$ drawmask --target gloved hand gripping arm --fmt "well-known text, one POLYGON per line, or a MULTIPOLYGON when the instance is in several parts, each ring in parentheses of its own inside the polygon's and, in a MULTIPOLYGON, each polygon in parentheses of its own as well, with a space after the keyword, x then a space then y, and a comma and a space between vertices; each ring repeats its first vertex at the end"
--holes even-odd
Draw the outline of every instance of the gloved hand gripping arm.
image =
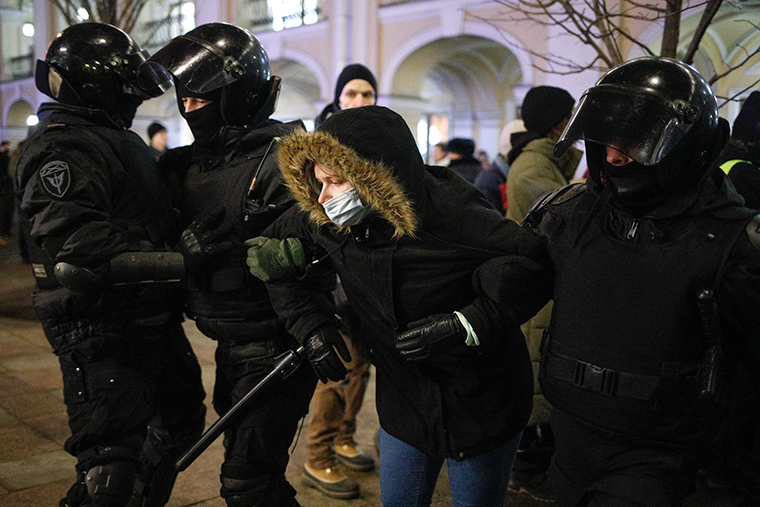
POLYGON ((413 322, 408 325, 408 330, 396 337, 396 348, 407 361, 419 361, 461 345, 475 346, 479 345, 477 334, 462 313, 458 312, 447 314, 437 314, 418 321, 413 322))
POLYGON ((252 275, 265 282, 280 280, 300 272, 307 265, 302 244, 298 238, 287 238, 282 240, 274 238, 261 237, 246 240, 245 245, 249 247, 246 262, 252 275))
POLYGON ((317 376, 325 384, 328 380, 339 381, 345 378, 347 371, 336 352, 347 362, 351 362, 351 356, 343 339, 335 327, 329 324, 318 327, 303 343, 308 358, 317 376))
POLYGON ((216 206, 197 217, 182 233, 177 248, 184 257, 185 265, 188 271, 197 271, 209 260, 217 255, 230 251, 233 245, 231 241, 227 239, 232 230, 232 225, 224 219, 225 211, 222 206, 216 206))

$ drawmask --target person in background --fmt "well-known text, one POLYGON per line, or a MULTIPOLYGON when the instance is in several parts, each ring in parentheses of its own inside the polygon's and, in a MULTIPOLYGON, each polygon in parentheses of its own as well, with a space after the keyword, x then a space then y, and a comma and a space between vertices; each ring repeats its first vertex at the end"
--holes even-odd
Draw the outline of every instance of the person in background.
POLYGON ((377 86, 375 76, 368 68, 361 64, 355 63, 347 66, 342 70, 337 80, 334 95, 334 100, 324 108, 322 112, 315 118, 315 128, 319 127, 327 118, 336 112, 341 110, 375 104, 377 100, 377 86))
POLYGON ((486 151, 484 150, 478 150, 477 155, 477 159, 480 161, 482 169, 487 169, 491 164, 490 159, 486 151))
POLYGON ((448 166, 463 178, 473 184, 477 176, 482 170, 481 162, 474 157, 475 149, 475 143, 472 139, 462 138, 455 138, 448 141, 447 146, 447 150, 450 161, 448 166))
POLYGON ((760 91, 753 91, 746 100, 734 122, 730 140, 720 159, 721 169, 726 173, 740 195, 744 197, 746 206, 755 209, 760 209, 760 91))
POLYGON ((555 157, 553 149, 570 117, 575 101, 565 89, 549 86, 539 86, 530 89, 526 95, 521 108, 522 118, 528 135, 522 136, 519 142, 513 146, 507 157, 510 168, 507 184, 507 192, 508 202, 507 217, 521 223, 534 202, 543 195, 568 184, 581 160, 582 154, 579 150, 571 149, 561 158, 555 157))
POLYGON ((22 144, 17 163, 21 226, 26 237, 37 287, 32 296, 34 308, 61 367, 70 434, 64 449, 76 458, 76 479, 60 506, 164 506, 169 499, 177 473, 173 462, 200 436, 206 420, 201 370, 184 332, 179 281, 184 272, 184 258, 172 250, 182 228, 145 141, 129 129, 140 103, 171 88, 171 75, 146 61, 144 52, 124 31, 103 23, 84 23, 67 27, 51 42, 44 59, 37 62, 35 80, 37 88, 56 102, 44 102, 38 110, 39 123, 22 144))
POLYGON ((522 120, 514 120, 505 126, 502 130, 499 141, 499 152, 495 158, 492 165, 479 173, 474 182, 474 186, 483 192, 487 199, 497 210, 503 217, 506 213, 507 203, 506 182, 510 167, 507 161, 507 155, 511 149, 511 138, 513 134, 526 131, 522 120))
POLYGON ((280 217, 248 252, 248 265, 257 276, 267 276, 271 301, 299 342, 307 344, 316 337, 333 335, 336 344, 340 339, 331 316, 323 309, 299 273, 327 265, 339 273, 349 301, 360 316, 357 345, 377 367, 377 406, 380 423, 380 466, 381 500, 385 506, 412 505, 428 507, 442 466, 445 460, 454 504, 482 507, 504 505, 510 467, 523 427, 530 412, 533 379, 526 347, 518 326, 544 304, 531 296, 550 289, 551 273, 546 268, 539 238, 492 211, 480 192, 448 168, 425 165, 405 119, 385 107, 371 106, 337 112, 313 133, 296 132, 283 141, 280 153, 281 169, 298 204, 280 217))
MULTIPOLYGON (((560 88, 540 85, 528 91, 522 105, 522 117, 527 134, 523 134, 506 157, 512 163, 507 180, 508 207, 506 217, 521 223, 536 200, 543 195, 567 185, 581 159, 581 152, 572 147, 561 159, 554 156, 554 146, 568 121, 575 102, 568 92, 560 88)), ((523 492, 538 500, 549 501, 554 500, 547 474, 554 448, 554 440, 550 424, 552 410, 542 394, 540 386, 536 383, 533 412, 523 436, 513 469, 510 485, 512 490, 523 492)), ((549 302, 540 312, 522 326, 522 331, 526 339, 533 364, 534 374, 539 374, 540 344, 544 332, 549 326, 553 304, 549 302)))
MULTIPOLYGON (((271 372, 279 356, 297 345, 275 313, 263 283, 248 274, 245 264, 246 253, 245 238, 259 234, 295 202, 283 182, 277 161, 279 139, 303 125, 300 121, 285 123, 270 119, 275 109, 281 78, 272 75, 266 51, 255 36, 245 29, 226 23, 207 23, 176 38, 150 58, 170 71, 174 79, 178 108, 194 136, 193 145, 169 150, 158 162, 169 178, 180 185, 178 205, 185 225, 177 248, 185 255, 188 274, 183 278, 185 311, 204 335, 216 341, 216 370, 213 405, 220 417, 271 372)), ((296 492, 284 476, 289 458, 288 448, 306 411, 317 379, 309 368, 300 368, 272 389, 260 394, 253 409, 225 429, 225 452, 220 474, 221 494, 228 507, 297 507, 296 492)), ((346 373, 342 365, 317 361, 330 379, 341 380, 346 373)), ((311 358, 320 354, 318 345, 308 351, 311 358)))
POLYGON ((440 142, 433 146, 433 164, 440 166, 448 166, 451 160, 448 153, 447 148, 447 142, 440 142))
POLYGON ((11 143, 7 140, 3 140, 0 144, 0 246, 6 245, 11 238, 11 231, 15 206, 15 201, 13 189, 14 185, 10 172, 10 153, 11 143))
POLYGON ((718 116, 718 104, 709 83, 692 67, 672 58, 642 57, 617 65, 584 93, 554 151, 559 159, 576 141, 584 140, 591 178, 586 182, 561 188, 540 201, 525 220, 525 225, 545 237, 555 273, 551 325, 542 342, 539 381, 544 395, 554 408, 552 424, 556 445, 549 473, 554 493, 562 506, 681 506, 695 487, 699 455, 729 413, 724 396, 734 391, 738 364, 757 374, 760 368, 760 214, 747 207, 715 163, 729 138, 728 122, 718 116))
POLYGON ((149 125, 147 130, 149 141, 148 145, 157 160, 163 153, 167 151, 168 136, 166 128, 160 123, 154 122, 149 125))

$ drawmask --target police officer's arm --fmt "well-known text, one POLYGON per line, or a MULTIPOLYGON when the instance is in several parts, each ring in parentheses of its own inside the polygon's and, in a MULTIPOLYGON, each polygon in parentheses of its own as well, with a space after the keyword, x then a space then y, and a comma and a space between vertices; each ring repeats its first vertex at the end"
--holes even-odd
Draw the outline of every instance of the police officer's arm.
POLYGON ((117 269, 117 273, 126 273, 126 281, 133 280, 136 274, 135 266, 144 268, 150 264, 149 255, 159 257, 149 271, 159 279, 177 279, 176 256, 163 252, 154 252, 138 258, 125 259, 118 257, 129 250, 128 232, 125 227, 115 224, 111 220, 114 193, 123 189, 122 181, 123 175, 110 170, 114 163, 107 155, 86 143, 69 143, 67 152, 52 151, 26 181, 21 203, 22 209, 31 222, 31 237, 44 251, 55 266, 54 273, 61 284, 73 290, 83 291, 104 288, 113 283, 110 267, 112 260, 127 260, 126 269, 117 269))
POLYGON ((732 252, 716 294, 716 298, 721 324, 725 326, 723 334, 726 349, 741 359, 748 367, 756 372, 760 372, 760 313, 758 309, 760 305, 760 217, 756 217, 748 226, 747 233, 742 235, 737 242, 732 252))
MULTIPOLYGON (((468 305, 453 314, 435 315, 421 321, 410 323, 408 330, 397 337, 397 349, 409 360, 423 359, 434 353, 463 343, 470 346, 488 345, 489 337, 502 336, 505 326, 518 326, 534 315, 551 299, 553 282, 551 269, 544 241, 535 234, 520 227, 513 221, 499 217, 484 206, 467 207, 467 215, 473 226, 454 228, 450 237, 458 245, 472 250, 474 256, 483 258, 483 264, 475 270, 473 277, 473 287, 478 297, 468 305)), ((465 189, 462 202, 475 202, 483 197, 467 193, 477 193, 476 189, 465 189)))

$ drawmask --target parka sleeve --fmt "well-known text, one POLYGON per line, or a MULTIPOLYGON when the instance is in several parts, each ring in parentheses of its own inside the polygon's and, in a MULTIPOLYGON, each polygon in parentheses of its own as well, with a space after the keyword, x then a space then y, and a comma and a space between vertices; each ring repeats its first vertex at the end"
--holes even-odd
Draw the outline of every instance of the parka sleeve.
POLYGON ((731 254, 716 294, 720 319, 723 329, 724 346, 728 352, 736 356, 752 371, 760 374, 760 302, 760 232, 755 232, 759 246, 755 246, 746 234, 742 234, 731 254))
MULTIPOLYGON (((280 318, 285 321, 287 331, 296 338, 299 343, 303 343, 318 327, 335 323, 334 312, 325 298, 324 293, 315 288, 305 277, 293 277, 265 283, 273 308, 280 318)), ((308 215, 295 205, 282 215, 262 233, 262 236, 282 239, 295 237, 299 239, 306 249, 316 249, 312 237, 313 227, 308 222, 308 215)))

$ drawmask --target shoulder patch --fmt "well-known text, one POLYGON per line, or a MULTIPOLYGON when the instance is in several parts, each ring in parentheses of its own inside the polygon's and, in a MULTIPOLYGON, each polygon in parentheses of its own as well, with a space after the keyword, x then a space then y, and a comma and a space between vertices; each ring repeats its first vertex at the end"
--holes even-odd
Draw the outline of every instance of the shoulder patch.
POLYGON ((748 223, 746 227, 746 231, 750 241, 755 248, 760 252, 760 215, 755 215, 748 223))
POLYGON ((52 196, 58 198, 62 198, 70 187, 71 183, 71 175, 68 163, 61 160, 54 160, 44 165, 39 171, 40 179, 45 190, 52 196))

